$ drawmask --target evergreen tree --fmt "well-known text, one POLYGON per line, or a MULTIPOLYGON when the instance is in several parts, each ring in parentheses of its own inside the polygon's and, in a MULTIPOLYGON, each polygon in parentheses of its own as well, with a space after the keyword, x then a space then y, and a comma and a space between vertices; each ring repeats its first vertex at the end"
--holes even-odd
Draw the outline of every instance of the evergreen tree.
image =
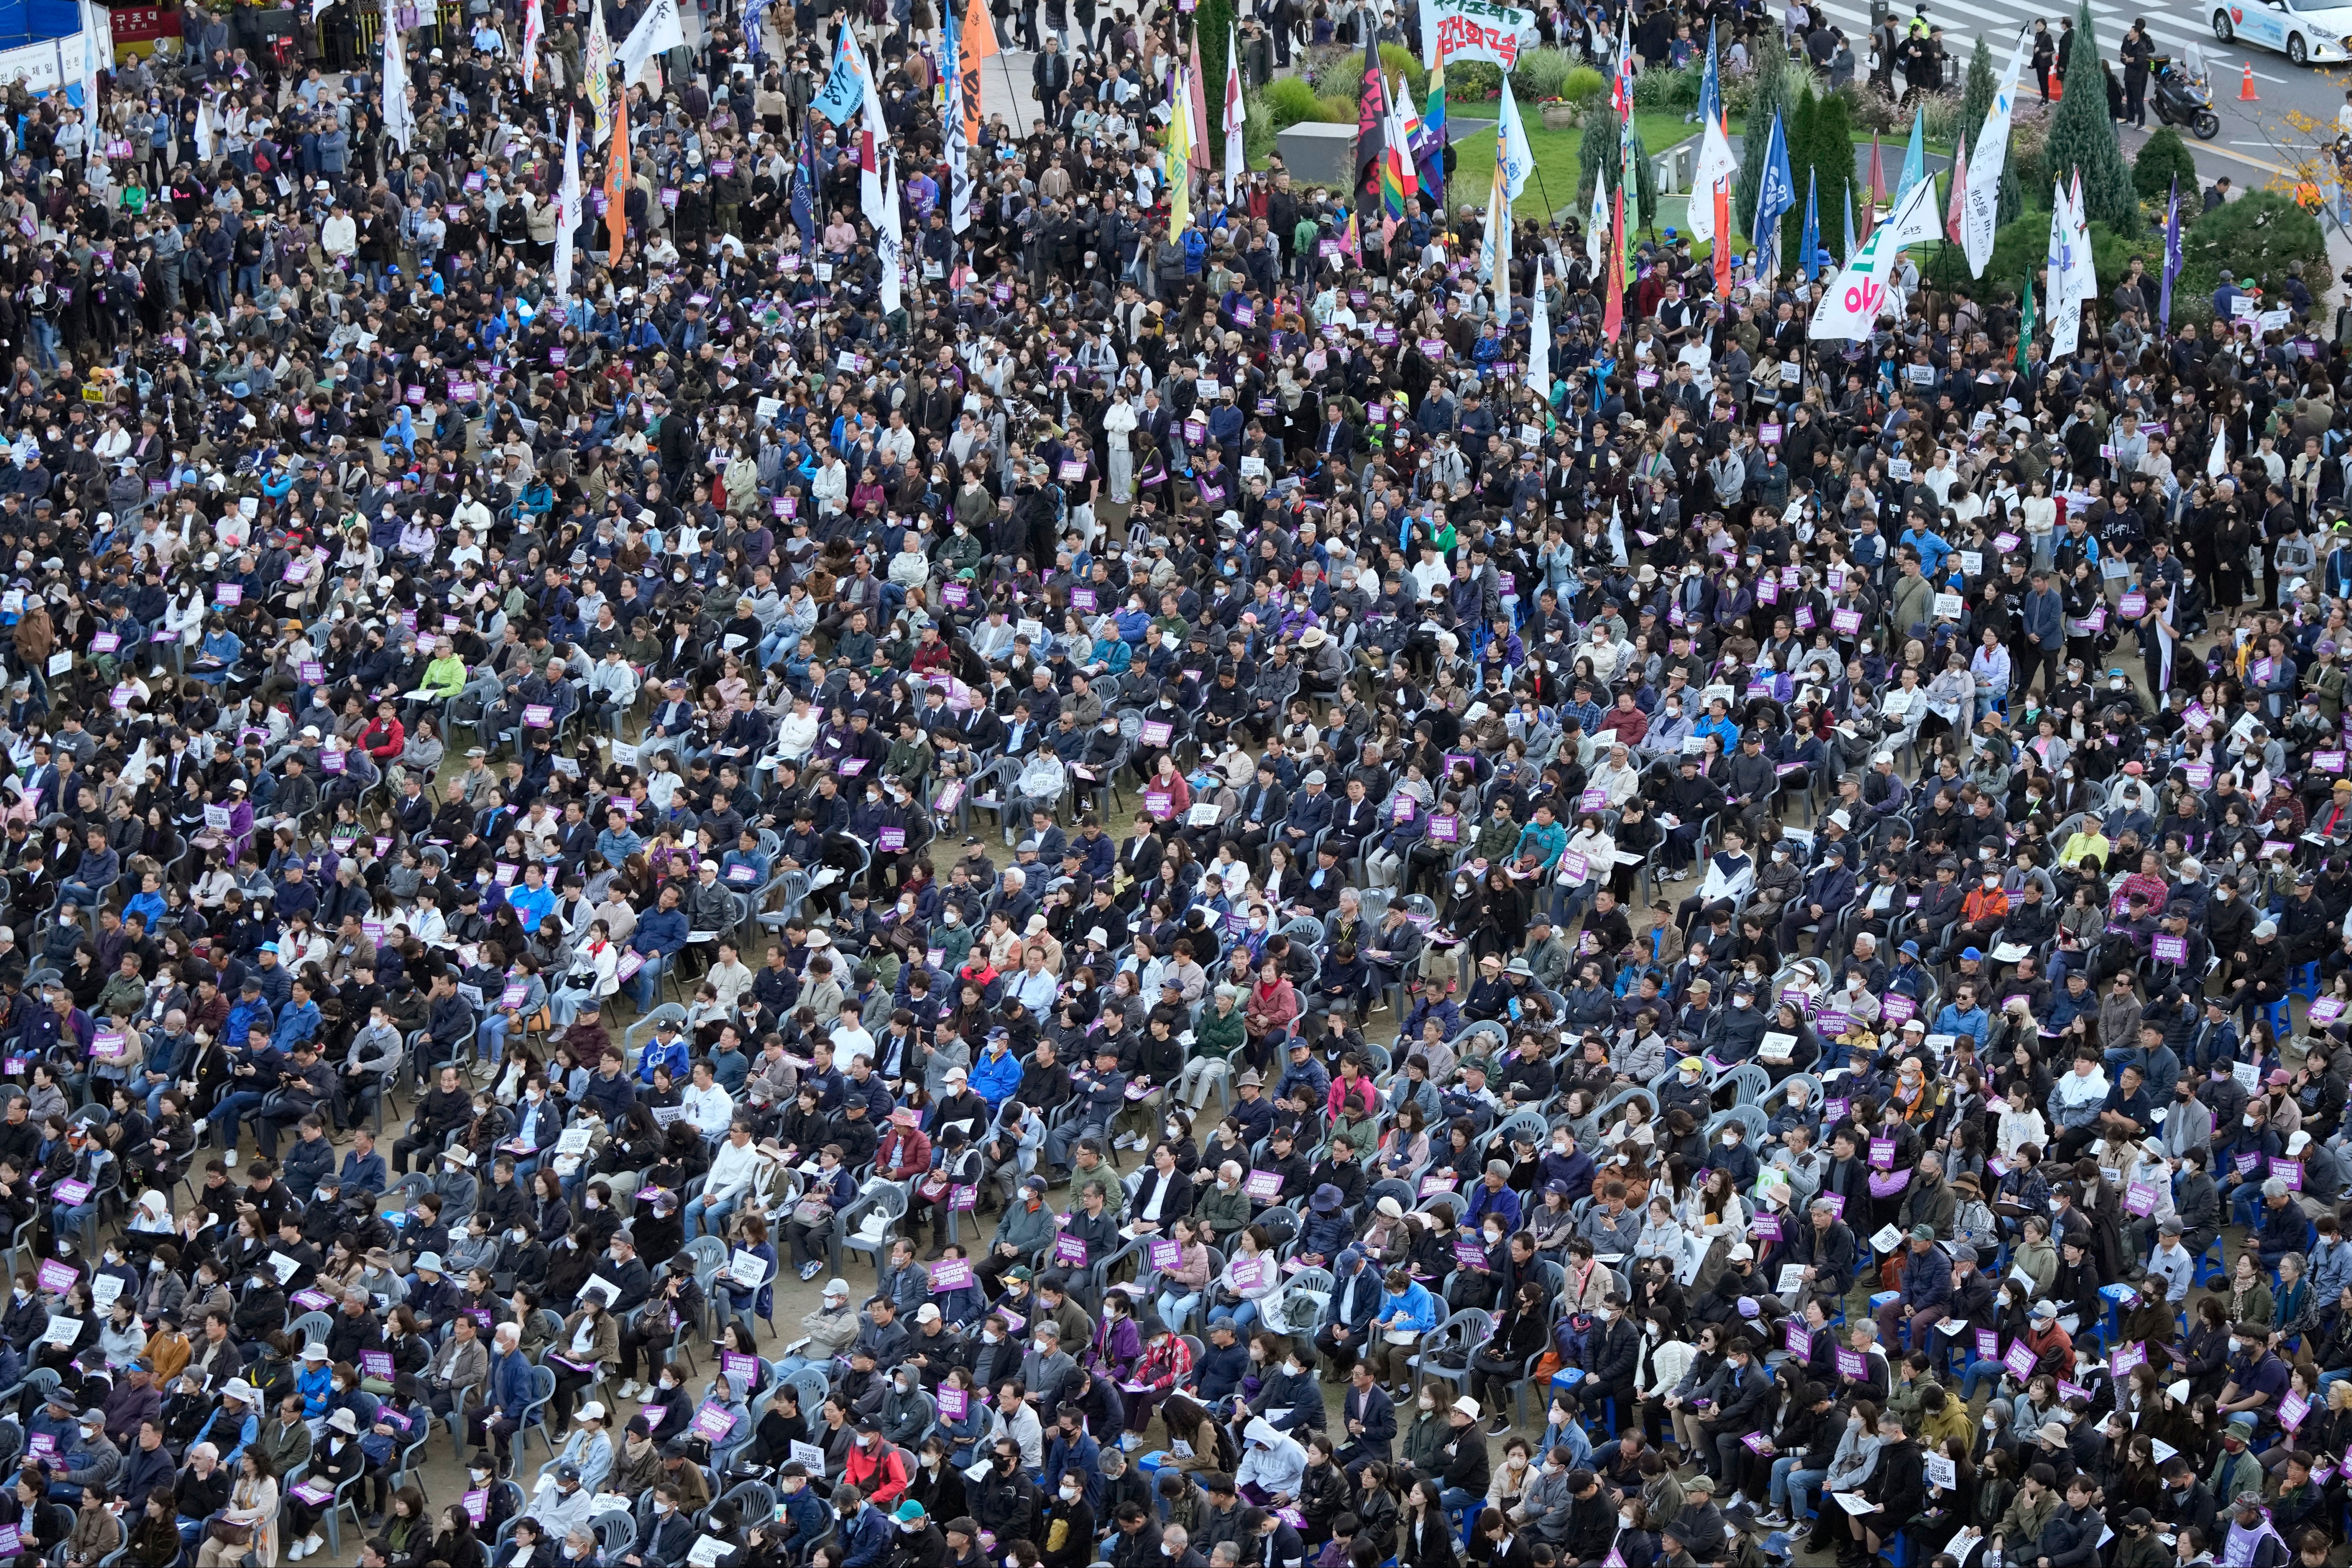
POLYGON ((1815 184, 1821 241, 1834 253, 1843 229, 1839 202, 1846 200, 1848 188, 1854 184, 1855 155, 1847 103, 1842 95, 1832 92, 1816 99, 1809 89, 1801 95, 1794 116, 1796 128, 1789 139, 1795 205, 1783 216, 1780 255, 1785 261, 1797 256, 1802 237, 1805 195, 1810 175, 1815 184))
MULTIPOLYGON (((1752 226, 1757 209, 1771 124, 1777 110, 1786 137, 1800 92, 1809 82, 1808 73, 1790 60, 1773 30, 1768 26, 1758 38, 1754 94, 1744 122, 1738 173, 1734 182, 1731 216, 1734 230, 1744 233, 1752 226)), ((1800 182, 1797 195, 1801 204, 1802 187, 1800 182)))
POLYGON ((2103 222, 2126 238, 2140 233, 2141 221, 2130 170, 2122 154, 2115 125, 2110 119, 2099 44, 2093 32, 2095 22, 2086 0, 2078 0, 2075 37, 2064 81, 2064 93, 2047 141, 2046 163, 2055 183, 2067 185, 2079 169, 2087 218, 2093 222, 2103 222))
MULTIPOLYGON (((1229 27, 1235 23, 1234 0, 1202 0, 1192 18, 1199 42, 1202 65, 1203 101, 1207 104, 1211 162, 1217 167, 1223 166, 1223 110, 1228 57, 1229 27)), ((1356 56, 1360 62, 1360 47, 1356 56)))
MULTIPOLYGON (((1620 116, 1604 96, 1585 112, 1579 147, 1580 174, 1576 210, 1580 216, 1589 215, 1596 180, 1605 178, 1608 189, 1614 190, 1621 180, 1620 116)), ((1655 215, 1659 196, 1654 162, 1646 154, 1637 126, 1634 137, 1637 164, 1636 174, 1642 230, 1655 228, 1655 215)), ((1484 191, 1475 198, 1463 197, 1484 202, 1484 191)))

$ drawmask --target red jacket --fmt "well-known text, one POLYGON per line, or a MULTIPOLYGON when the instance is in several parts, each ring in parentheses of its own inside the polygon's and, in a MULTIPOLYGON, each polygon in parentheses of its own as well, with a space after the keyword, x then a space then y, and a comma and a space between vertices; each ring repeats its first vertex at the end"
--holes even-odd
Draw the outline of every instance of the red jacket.
POLYGON ((867 1501, 887 1510, 906 1489, 908 1479, 896 1448, 885 1443, 878 1457, 870 1451, 862 1440, 852 1445, 845 1459, 844 1479, 856 1487, 867 1501))

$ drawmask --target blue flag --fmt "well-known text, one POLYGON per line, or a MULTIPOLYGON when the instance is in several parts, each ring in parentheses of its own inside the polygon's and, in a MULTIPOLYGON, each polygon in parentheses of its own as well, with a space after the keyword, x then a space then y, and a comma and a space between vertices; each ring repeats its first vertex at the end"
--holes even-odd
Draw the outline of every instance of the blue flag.
POLYGON ((1709 40, 1700 91, 1698 108, 1703 124, 1709 119, 1720 121, 1724 115, 1718 76, 1715 24, 1710 22, 1709 40))
POLYGON ((1820 237, 1817 205, 1817 170, 1809 166, 1808 190, 1801 246, 1800 261, 1808 280, 1816 276, 1820 267, 1820 237))
POLYGON ((2172 182, 2165 229, 2165 257, 2162 272, 2159 316, 2160 330, 2168 331, 2169 313, 2175 280, 2182 267, 2182 243, 2179 197, 2177 174, 2172 182))
POLYGON ((1890 211, 1899 209, 1906 195, 1926 174, 1924 142, 1924 107, 1915 110, 1915 119, 1899 179, 1890 211))
POLYGON ((803 130, 793 184, 790 208, 792 219, 800 235, 803 249, 814 252, 816 241, 816 228, 814 214, 814 195, 818 178, 814 136, 814 116, 804 117, 803 130))
POLYGON ((746 53, 751 58, 757 59, 763 55, 762 21, 771 0, 747 0, 742 12, 741 20, 746 53))
POLYGON ((1777 226, 1780 218, 1794 206, 1793 178, 1782 124, 1777 110, 1769 130, 1758 202, 1757 216, 1749 230, 1756 238, 1759 274, 1771 270, 1777 248, 1777 226))
POLYGON ((830 72, 822 89, 811 102, 811 110, 823 114, 837 125, 846 125, 864 102, 866 80, 848 52, 849 31, 845 26, 838 37, 830 72))
POLYGON ((1851 186, 1842 199, 1842 214, 1843 221, 1843 248, 1840 265, 1851 265, 1855 250, 1855 241, 1851 186))

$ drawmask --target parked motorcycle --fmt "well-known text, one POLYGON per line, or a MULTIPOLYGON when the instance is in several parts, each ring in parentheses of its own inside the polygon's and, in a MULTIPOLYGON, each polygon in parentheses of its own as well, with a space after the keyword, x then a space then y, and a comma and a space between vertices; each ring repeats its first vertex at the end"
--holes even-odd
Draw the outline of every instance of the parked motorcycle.
POLYGON ((2211 141, 2218 133, 2221 122, 2213 108, 2213 95, 2202 69, 2176 62, 2168 56, 2154 56, 2149 63, 2155 87, 2153 107, 2163 124, 2189 127, 2199 140, 2211 141))

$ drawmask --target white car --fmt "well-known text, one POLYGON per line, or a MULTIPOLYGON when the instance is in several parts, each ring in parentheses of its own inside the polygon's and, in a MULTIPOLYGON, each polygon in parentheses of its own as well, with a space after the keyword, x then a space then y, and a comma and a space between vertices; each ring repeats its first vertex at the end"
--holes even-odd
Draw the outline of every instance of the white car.
POLYGON ((2282 53, 2297 65, 2352 59, 2352 5, 2313 5, 2307 0, 2234 0, 2215 5, 2210 16, 2214 37, 2225 44, 2240 39, 2282 53))

